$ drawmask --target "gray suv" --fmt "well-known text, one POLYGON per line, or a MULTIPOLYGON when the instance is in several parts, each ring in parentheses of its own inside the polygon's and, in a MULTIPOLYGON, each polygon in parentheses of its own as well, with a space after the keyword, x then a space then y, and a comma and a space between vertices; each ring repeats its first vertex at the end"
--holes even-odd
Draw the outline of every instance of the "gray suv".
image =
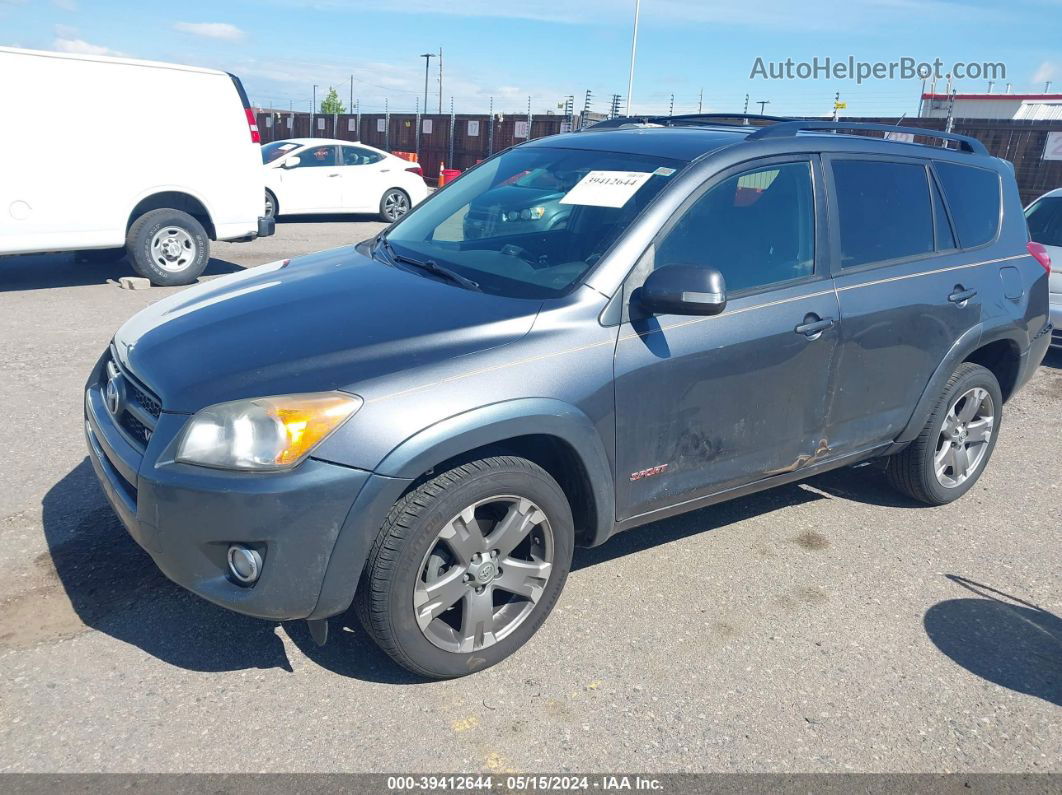
POLYGON ((1012 169, 971 138, 868 124, 785 121, 763 126, 674 118, 637 120, 524 143, 478 165, 371 240, 213 280, 158 301, 124 324, 88 378, 84 428, 98 479, 124 525, 169 578, 216 604, 268 620, 307 619, 315 640, 325 642, 329 618, 354 607, 368 634, 401 665, 425 677, 456 677, 497 663, 529 640, 556 604, 577 546, 599 545, 621 531, 836 468, 880 457, 892 485, 930 506, 953 501, 971 488, 987 465, 1001 428, 1004 403, 1032 376, 1050 342, 1047 261, 1029 237, 1012 169), (545 213, 564 211, 564 224, 466 224, 471 210, 491 218, 517 209, 505 187, 528 175, 561 198, 531 202, 545 213), (880 139, 878 131, 937 136, 938 146, 880 139))

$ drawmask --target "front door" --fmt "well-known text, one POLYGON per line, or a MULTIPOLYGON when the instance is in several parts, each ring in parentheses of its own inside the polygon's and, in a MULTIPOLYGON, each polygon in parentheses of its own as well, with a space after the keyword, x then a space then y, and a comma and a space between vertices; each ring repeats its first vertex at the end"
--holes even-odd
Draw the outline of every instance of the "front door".
POLYGON ((330 145, 309 146, 298 152, 299 164, 293 168, 284 168, 282 176, 283 192, 279 199, 282 212, 327 212, 341 209, 342 199, 342 182, 338 159, 337 147, 330 145))
POLYGON ((641 318, 635 305, 620 330, 615 359, 617 438, 617 508, 620 519, 636 517, 765 478, 801 469, 830 455, 825 425, 833 361, 839 332, 837 300, 818 240, 824 206, 818 158, 759 161, 719 175, 679 210, 632 273, 624 289, 627 298, 653 269, 677 265, 703 265, 719 269, 727 283, 728 304, 720 314, 708 317, 661 315, 641 318))

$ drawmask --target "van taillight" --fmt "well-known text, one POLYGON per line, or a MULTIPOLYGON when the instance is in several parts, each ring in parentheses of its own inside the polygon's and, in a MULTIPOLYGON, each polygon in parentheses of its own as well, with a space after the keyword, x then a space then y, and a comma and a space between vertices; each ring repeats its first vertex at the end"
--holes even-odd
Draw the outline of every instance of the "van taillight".
POLYGON ((1051 272, 1052 262, 1049 254, 1044 245, 1036 242, 1028 242, 1027 249, 1030 255, 1034 257, 1041 266, 1049 273, 1051 272))
POLYGON ((251 141, 254 143, 261 143, 261 136, 257 124, 256 118, 252 108, 248 107, 244 109, 251 136, 251 141))
POLYGON ((423 169, 418 165, 416 166, 408 167, 404 170, 413 173, 419 176, 423 176, 423 169))

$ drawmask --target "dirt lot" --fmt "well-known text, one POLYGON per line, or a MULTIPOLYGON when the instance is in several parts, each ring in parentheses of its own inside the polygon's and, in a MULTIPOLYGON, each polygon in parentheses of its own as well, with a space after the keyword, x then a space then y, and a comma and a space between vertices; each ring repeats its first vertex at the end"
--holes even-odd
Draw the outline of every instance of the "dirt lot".
MULTIPOLYGON (((499 666, 461 681, 423 684, 404 674, 370 644, 352 617, 334 622, 330 645, 317 649, 300 623, 277 625, 226 612, 171 585, 127 536, 104 502, 86 458, 81 419, 82 383, 118 324, 170 290, 125 291, 113 283, 126 266, 76 267, 68 256, 0 259, 0 329, 6 369, 0 387, 4 418, 0 467, 0 771, 559 771, 1062 771, 1062 507, 1062 355, 1052 354, 1031 384, 1006 409, 1000 442, 985 477, 965 499, 941 509, 920 508, 889 491, 871 468, 844 470, 633 531, 597 549, 579 551, 559 607, 528 647, 499 666)), ((217 245, 208 276, 362 239, 380 227, 369 221, 319 218, 280 225, 278 236, 249 244, 217 245)))

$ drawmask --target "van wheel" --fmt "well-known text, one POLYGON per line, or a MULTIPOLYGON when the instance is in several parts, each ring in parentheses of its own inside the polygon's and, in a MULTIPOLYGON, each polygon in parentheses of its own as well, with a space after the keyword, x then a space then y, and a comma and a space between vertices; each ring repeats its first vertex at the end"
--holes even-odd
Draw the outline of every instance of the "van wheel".
POLYGON ((971 363, 963 363, 949 379, 939 403, 919 436, 904 450, 888 459, 886 475, 895 488, 916 500, 929 505, 941 505, 954 501, 967 492, 977 481, 987 465, 998 437, 1003 399, 997 379, 987 368, 971 363))
POLYGON ((498 663, 521 647, 539 628, 555 604, 570 569, 574 540, 573 519, 565 494, 549 474, 527 459, 499 456, 470 462, 441 473, 405 495, 392 509, 371 551, 355 599, 356 612, 365 629, 393 660, 420 676, 443 679, 466 675, 498 663))
POLYGON ((278 211, 278 203, 275 196, 268 188, 265 192, 265 200, 264 215, 268 218, 275 218, 278 211))
POLYGON ((132 224, 127 235, 127 250, 134 270, 140 275, 149 279, 154 285, 163 286, 185 285, 195 281, 205 268, 209 258, 209 240, 203 226, 192 216, 182 211, 171 209, 157 209, 144 214, 132 224))
POLYGON ((395 221, 402 217, 410 210, 411 204, 408 194, 404 191, 398 188, 394 188, 387 191, 381 200, 380 209, 380 216, 383 221, 390 223, 395 221))

